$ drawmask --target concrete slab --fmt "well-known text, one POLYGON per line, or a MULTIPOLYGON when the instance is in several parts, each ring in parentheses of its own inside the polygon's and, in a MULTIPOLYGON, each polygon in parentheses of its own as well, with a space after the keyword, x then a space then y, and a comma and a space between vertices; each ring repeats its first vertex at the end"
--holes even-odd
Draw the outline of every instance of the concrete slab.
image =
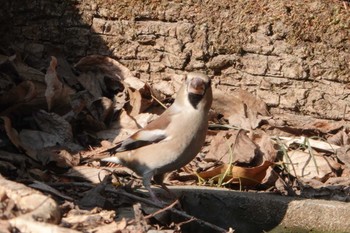
MULTIPOLYGON (((237 233, 246 232, 252 233, 257 232, 346 232, 350 232, 350 203, 335 201, 309 199, 305 199, 294 197, 285 197, 274 194, 263 193, 241 192, 226 189, 194 186, 169 186, 170 189, 180 197, 182 207, 190 214, 226 229, 233 228, 237 233)), ((184 226, 183 232, 212 232, 212 229, 206 229, 195 224, 184 226)))

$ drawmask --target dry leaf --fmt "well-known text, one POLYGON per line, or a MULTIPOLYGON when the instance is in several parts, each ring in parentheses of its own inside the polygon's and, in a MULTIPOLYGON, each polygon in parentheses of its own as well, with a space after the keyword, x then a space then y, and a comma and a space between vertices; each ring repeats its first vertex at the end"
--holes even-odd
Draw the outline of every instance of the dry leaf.
POLYGON ((37 151, 37 159, 45 166, 49 169, 56 172, 57 173, 61 173, 66 171, 70 168, 79 164, 80 158, 77 156, 72 156, 68 151, 61 147, 48 147, 50 148, 45 148, 37 151))
MULTIPOLYGON (((86 72, 90 71, 95 72, 99 72, 103 73, 111 78, 118 80, 123 80, 130 77, 134 77, 129 69, 117 61, 109 57, 100 55, 89 55, 79 60, 79 61, 75 66, 76 69, 82 72, 86 72)), ((136 86, 135 89, 137 89, 136 86)))
POLYGON ((215 89, 213 94, 214 98, 212 108, 217 112, 224 115, 224 116, 229 122, 232 125, 248 130, 257 128, 260 123, 262 119, 268 119, 268 113, 266 104, 261 100, 254 96, 248 92, 243 90, 239 90, 236 95, 228 94, 220 90, 215 89))
POLYGON ((7 93, 0 96, 0 106, 3 110, 4 109, 9 106, 19 103, 24 102, 28 102, 34 98, 35 98, 36 94, 35 86, 33 82, 29 81, 25 81, 23 82, 22 82, 18 85, 8 91, 7 93))
POLYGON ((53 112, 49 113, 43 110, 37 112, 34 114, 34 119, 40 129, 45 132, 49 133, 56 136, 63 142, 69 142, 73 141, 73 135, 72 128, 69 122, 67 122, 64 118, 53 112))
POLYGON ((3 115, 22 115, 20 116, 31 115, 35 111, 42 109, 47 107, 44 95, 45 90, 46 86, 43 82, 29 81, 24 81, 17 86, 7 91, 4 95, 0 96, 0 114, 3 115))
POLYGON ((326 156, 320 156, 315 152, 311 152, 314 154, 312 155, 309 153, 297 150, 295 151, 288 152, 288 157, 286 156, 283 157, 283 162, 284 162, 288 172, 293 176, 300 178, 311 179, 316 179, 320 180, 324 182, 333 171, 334 170, 340 170, 340 165, 332 159, 326 156))
POLYGON ((32 81, 43 82, 45 74, 38 70, 28 66, 27 64, 23 63, 21 59, 18 55, 13 55, 15 56, 10 57, 10 59, 12 62, 12 63, 19 75, 19 76, 23 78, 23 80, 30 81, 32 81))
POLYGON ((270 136, 263 131, 259 130, 260 131, 254 131, 253 134, 253 139, 252 139, 259 147, 259 149, 262 154, 263 160, 266 161, 274 162, 277 156, 277 152, 278 152, 275 148, 275 144, 276 144, 270 137, 270 136))
POLYGON ((25 147, 32 147, 32 149, 36 149, 36 150, 57 145, 57 144, 61 144, 61 146, 64 142, 65 141, 55 135, 41 131, 35 130, 29 130, 25 129, 20 132, 19 136, 21 141, 25 147))
POLYGON ((130 70, 112 58, 96 55, 92 55, 82 58, 75 66, 77 70, 84 72, 79 78, 79 80, 84 87, 96 98, 102 96, 102 92, 108 92, 116 95, 126 89, 129 95, 129 102, 131 109, 127 109, 131 116, 135 116, 149 107, 153 102, 153 100, 150 87, 140 80, 132 75, 130 70))
POLYGON ((249 168, 236 166, 227 164, 224 164, 209 171, 200 172, 198 175, 204 179, 209 179, 214 178, 215 181, 217 181, 219 177, 217 176, 225 174, 226 171, 232 171, 222 180, 225 182, 229 181, 232 183, 239 184, 245 186, 253 186, 262 182, 266 175, 266 171, 273 163, 268 161, 264 161, 264 163, 259 166, 249 168))
MULTIPOLYGON (((60 220, 61 216, 58 204, 54 200, 49 197, 44 195, 37 191, 22 184, 7 180, 0 175, 0 193, 5 193, 7 198, 14 200, 17 208, 20 210, 22 210, 19 216, 11 220, 11 224, 15 222, 20 219, 25 219, 33 221, 40 219, 40 221, 55 223, 57 224, 60 220)), ((29 232, 27 231, 20 231, 23 232, 29 232)))
POLYGON ((73 135, 71 125, 64 119, 60 116, 54 113, 48 113, 42 110, 33 114, 36 123, 42 131, 34 130, 30 130, 24 129, 20 132, 19 136, 22 144, 25 148, 29 148, 37 150, 58 145, 64 145, 71 149, 71 151, 79 150, 83 149, 77 145, 73 145, 72 140, 73 142, 73 135))
POLYGON ((55 97, 61 95, 63 87, 63 85, 59 79, 56 72, 57 62, 56 58, 51 56, 51 60, 50 65, 47 70, 45 77, 45 81, 47 85, 47 90, 46 88, 45 96, 47 101, 49 112, 54 104, 55 97))
POLYGON ((49 48, 48 47, 49 51, 48 53, 56 58, 58 63, 57 69, 57 73, 61 75, 60 76, 70 87, 74 87, 78 85, 78 81, 76 75, 73 73, 71 65, 68 62, 65 57, 64 53, 60 50, 56 48, 49 48))
POLYGON ((310 133, 314 133, 315 135, 319 135, 319 133, 328 133, 340 130, 342 128, 347 124, 343 121, 325 120, 321 119, 317 119, 311 116, 301 115, 296 116, 296 114, 284 113, 282 114, 274 114, 273 119, 269 120, 270 125, 289 133, 294 134, 292 135, 298 134, 302 134, 306 131, 310 131, 310 133))
POLYGON ((4 125, 5 131, 8 137, 14 146, 15 145, 18 149, 22 149, 21 146, 22 146, 21 143, 19 136, 19 135, 16 129, 12 128, 11 120, 7 117, 5 116, 1 116, 4 122, 4 125))
POLYGON ((81 231, 78 231, 64 227, 61 227, 57 225, 37 221, 28 219, 29 218, 16 217, 18 218, 10 219, 9 221, 12 227, 20 232, 33 233, 48 233, 46 232, 55 233, 78 233, 81 231))
POLYGON ((294 143, 300 144, 303 145, 308 145, 308 144, 313 148, 324 151, 334 153, 335 151, 336 150, 340 148, 339 146, 330 144, 330 143, 324 141, 307 138, 303 136, 302 136, 298 138, 284 137, 277 137, 280 139, 288 146, 294 143))
POLYGON ((2 120, 3 118, 5 131, 10 140, 18 149, 23 150, 24 150, 27 155, 33 159, 37 161, 38 161, 37 156, 37 151, 35 150, 31 147, 27 146, 24 144, 22 142, 16 129, 12 128, 11 120, 8 117, 2 116, 2 120))
POLYGON ((96 232, 105 233, 116 233, 119 231, 116 231, 117 223, 113 221, 113 218, 115 218, 115 211, 111 210, 102 210, 101 212, 95 213, 91 213, 94 211, 79 210, 81 211, 77 210, 73 209, 74 210, 69 211, 67 215, 63 218, 62 219, 62 224, 69 225, 80 225, 84 224, 88 221, 91 226, 97 226, 99 227, 94 230, 88 231, 91 232, 98 233, 96 232), (112 222, 111 224, 107 225, 102 224, 107 222, 112 222), (106 226, 113 226, 115 227, 113 230, 112 228, 106 226), (101 231, 100 228, 102 228, 106 231, 101 231))
POLYGON ((136 90, 140 90, 140 89, 144 88, 145 84, 144 82, 134 76, 129 69, 114 59, 106 56, 96 55, 91 55, 83 58, 75 65, 75 68, 80 71, 83 72, 101 73, 108 77, 118 81, 122 81, 132 88, 136 90))
MULTIPOLYGON (((120 221, 116 222, 114 221, 109 224, 104 225, 100 226, 97 227, 91 230, 91 232, 98 233, 116 232, 122 232, 123 229, 124 231, 127 225, 127 222, 125 218, 122 218, 120 221)), ((118 217, 120 214, 120 209, 122 208, 118 208, 118 217)))
POLYGON ((338 146, 342 146, 349 145, 350 143, 350 139, 348 133, 346 129, 345 129, 338 131, 335 135, 331 135, 331 136, 327 138, 327 142, 331 144, 337 145, 338 146))
POLYGON ((233 163, 237 162, 242 163, 249 163, 257 156, 258 152, 258 147, 246 134, 243 130, 238 131, 236 130, 230 130, 228 131, 220 131, 217 135, 213 137, 212 141, 210 142, 209 151, 205 158, 208 159, 212 159, 219 160, 225 163, 230 163, 230 157, 232 156, 231 162, 233 163))
POLYGON ((109 99, 105 97, 101 97, 92 102, 89 106, 88 109, 93 117, 97 120, 105 123, 109 123, 113 114, 113 102, 109 99))
POLYGON ((86 73, 81 73, 77 78, 79 82, 94 98, 98 98, 102 96, 103 96, 103 90, 107 89, 106 88, 103 81, 104 75, 100 73, 96 73, 88 72, 86 73))
POLYGON ((338 159, 342 162, 350 169, 350 146, 348 145, 349 146, 345 146, 337 149, 336 151, 336 155, 338 159))
POLYGON ((142 112, 141 110, 143 106, 142 105, 142 98, 141 93, 137 90, 133 90, 130 88, 128 88, 129 98, 129 103, 131 107, 131 111, 130 109, 128 112, 130 116, 135 116, 142 112))
POLYGON ((49 112, 54 106, 62 108, 62 106, 66 107, 68 106, 70 107, 69 103, 70 101, 70 95, 74 94, 74 91, 68 86, 63 83, 62 82, 58 76, 56 71, 57 65, 57 60, 53 55, 51 58, 50 66, 49 66, 45 75, 45 82, 47 86, 47 88, 45 92, 45 96, 47 101, 48 107, 49 112))

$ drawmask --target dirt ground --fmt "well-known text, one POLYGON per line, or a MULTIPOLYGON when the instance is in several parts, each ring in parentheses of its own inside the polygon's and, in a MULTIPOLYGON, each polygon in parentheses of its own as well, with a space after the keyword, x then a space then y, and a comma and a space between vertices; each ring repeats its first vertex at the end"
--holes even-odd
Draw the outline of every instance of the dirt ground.
POLYGON ((138 177, 126 168, 101 163, 98 159, 109 154, 108 149, 159 116, 171 104, 186 74, 194 70, 205 73, 213 80, 214 101, 210 113, 209 130, 204 148, 190 164, 168 175, 166 181, 167 185, 212 186, 245 192, 264 192, 287 196, 333 200, 348 202, 350 190, 349 122, 350 34, 350 6, 348 1, 328 0, 284 1, 280 0, 266 1, 118 1, 98 0, 60 1, 16 1, 5 0, 0 15, 0 147, 1 199, 0 214, 4 232, 45 232, 49 229, 59 232, 133 232, 182 231, 187 222, 196 221, 216 231, 233 231, 188 215, 178 204, 162 207, 150 202, 138 177), (166 215, 169 211, 182 217, 176 220, 166 215))

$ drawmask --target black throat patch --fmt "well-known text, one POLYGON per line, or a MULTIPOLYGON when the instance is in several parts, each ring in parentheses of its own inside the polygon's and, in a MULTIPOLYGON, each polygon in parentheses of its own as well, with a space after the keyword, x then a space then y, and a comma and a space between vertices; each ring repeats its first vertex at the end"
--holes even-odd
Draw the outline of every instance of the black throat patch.
POLYGON ((198 103, 202 100, 203 96, 204 95, 193 94, 195 93, 189 93, 188 96, 189 101, 194 108, 197 109, 197 107, 198 103))

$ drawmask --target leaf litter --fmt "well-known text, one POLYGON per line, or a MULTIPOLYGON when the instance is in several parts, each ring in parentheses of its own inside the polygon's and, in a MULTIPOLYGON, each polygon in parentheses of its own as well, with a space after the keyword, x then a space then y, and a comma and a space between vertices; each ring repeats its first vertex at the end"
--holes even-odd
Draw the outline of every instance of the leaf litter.
MULTIPOLYGON (((143 199, 140 179, 131 171, 120 166, 109 166, 98 162, 99 158, 108 155, 108 149, 158 117, 164 109, 167 96, 157 94, 163 87, 170 97, 179 88, 178 81, 181 76, 166 77, 161 85, 152 86, 136 78, 128 68, 112 58, 96 55, 86 56, 71 67, 62 54, 56 51, 44 73, 25 64, 18 55, 0 57, 0 131, 0 154, 2 182, 10 182, 5 179, 16 180, 56 198, 60 204, 59 208, 63 215, 57 227, 73 231, 100 232, 104 229, 108 232, 119 230, 123 232, 167 229, 174 232, 181 224, 161 221, 155 214, 147 217, 143 213, 151 208, 132 204, 143 199)), ((350 153, 349 127, 346 121, 333 121, 304 116, 270 114, 267 105, 253 94, 241 89, 229 94, 214 88, 214 101, 210 115, 210 128, 203 150, 191 163, 167 176, 166 183, 178 185, 201 185, 223 187, 244 191, 271 192, 288 195, 349 201, 350 153)), ((20 198, 8 200, 8 189, 3 187, 0 193, 8 208, 0 211, 7 224, 21 228, 24 222, 14 222, 14 215, 21 215, 14 211, 13 205, 19 205, 20 198)), ((49 225, 38 226, 43 232, 49 225)))

